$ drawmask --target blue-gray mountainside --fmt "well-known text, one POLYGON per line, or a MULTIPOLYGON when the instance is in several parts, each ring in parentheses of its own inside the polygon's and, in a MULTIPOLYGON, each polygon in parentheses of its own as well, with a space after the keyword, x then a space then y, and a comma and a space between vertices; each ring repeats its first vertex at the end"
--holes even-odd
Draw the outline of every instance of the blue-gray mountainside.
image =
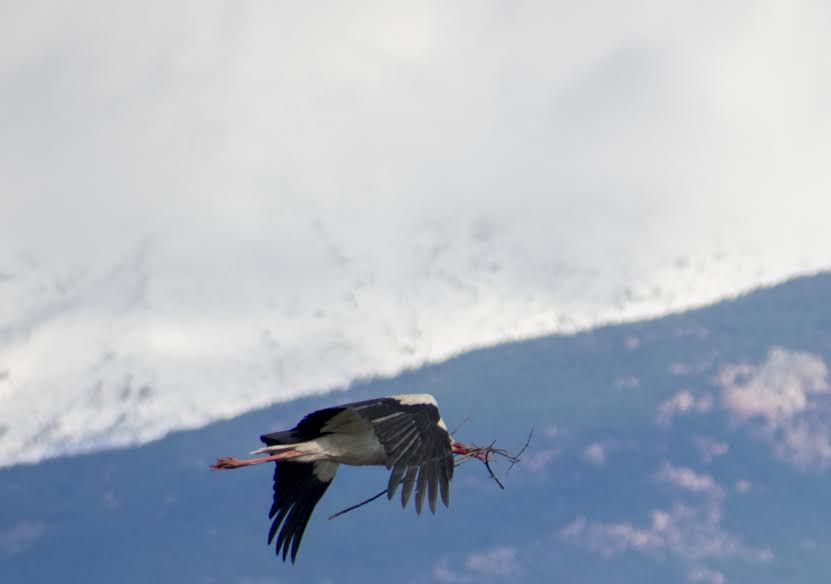
POLYGON ((831 387, 826 366, 831 358, 831 275, 819 274, 682 314, 639 323, 609 326, 574 335, 545 337, 478 350, 390 378, 361 381, 343 392, 281 404, 194 431, 180 432, 142 447, 58 459, 0 470, 0 573, 4 582, 168 583, 373 582, 703 582, 824 582, 831 571, 831 479, 831 387), (457 432, 458 440, 518 449, 533 426, 535 437, 521 464, 504 477, 507 490, 501 491, 476 461, 457 468, 449 508, 419 516, 383 499, 329 522, 327 516, 384 488, 384 469, 343 468, 312 517, 295 566, 281 562, 266 545, 272 473, 270 466, 214 474, 207 469, 217 456, 240 455, 258 447, 258 434, 290 427, 307 412, 335 403, 400 393, 433 393, 450 428, 470 418, 457 432))

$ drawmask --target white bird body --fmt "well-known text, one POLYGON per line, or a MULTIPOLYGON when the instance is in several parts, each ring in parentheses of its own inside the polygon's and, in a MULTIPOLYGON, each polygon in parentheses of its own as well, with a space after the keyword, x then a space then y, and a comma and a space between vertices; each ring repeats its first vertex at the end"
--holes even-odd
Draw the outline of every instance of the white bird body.
POLYGON ((306 462, 325 461, 356 466, 366 466, 385 465, 386 455, 383 446, 371 432, 371 427, 369 432, 355 433, 335 433, 322 436, 317 439, 291 444, 270 446, 252 451, 251 454, 275 454, 291 450, 303 453, 291 459, 296 462, 306 462))
POLYGON ((467 454, 466 447, 452 439, 439 413, 436 401, 430 394, 408 394, 362 401, 316 411, 306 416, 291 430, 266 434, 260 437, 266 446, 251 453, 268 455, 253 460, 221 459, 212 467, 215 471, 271 462, 276 462, 274 481, 274 501, 269 515, 273 520, 269 536, 269 544, 279 530, 276 548, 285 561, 290 548, 292 562, 294 562, 303 532, 315 506, 333 480, 340 464, 359 466, 382 465, 391 470, 387 491, 388 498, 392 498, 400 485, 402 507, 406 505, 414 491, 416 512, 420 514, 425 497, 434 514, 439 493, 445 506, 449 505, 449 484, 452 479, 454 466, 453 453, 467 454))

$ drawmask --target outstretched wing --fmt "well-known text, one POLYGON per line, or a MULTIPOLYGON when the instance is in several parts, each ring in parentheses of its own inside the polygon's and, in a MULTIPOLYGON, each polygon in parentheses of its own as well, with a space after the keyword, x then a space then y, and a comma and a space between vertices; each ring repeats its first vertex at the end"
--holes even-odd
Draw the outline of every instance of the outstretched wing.
POLYGON ((276 552, 285 561, 290 549, 290 559, 294 563, 305 529, 315 507, 333 480, 339 465, 333 462, 318 461, 310 463, 290 462, 277 462, 274 475, 274 498, 268 517, 273 520, 268 536, 269 546, 279 530, 276 543, 276 552))
POLYGON ((391 500, 400 484, 402 506, 406 507, 414 488, 416 493, 415 506, 417 513, 421 512, 424 500, 427 495, 431 512, 436 513, 437 496, 439 491, 445 506, 449 506, 449 484, 453 475, 454 465, 451 438, 441 419, 437 405, 431 395, 382 398, 348 405, 349 409, 370 422, 377 438, 386 453, 386 466, 392 469, 386 493, 391 500))

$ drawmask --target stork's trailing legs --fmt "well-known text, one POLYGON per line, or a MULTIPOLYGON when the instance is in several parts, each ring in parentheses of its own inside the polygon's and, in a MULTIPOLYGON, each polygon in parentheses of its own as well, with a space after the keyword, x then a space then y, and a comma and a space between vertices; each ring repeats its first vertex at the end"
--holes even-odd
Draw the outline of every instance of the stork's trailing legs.
POLYGON ((295 458, 305 453, 294 450, 286 450, 271 456, 246 460, 242 460, 231 457, 220 458, 211 466, 211 470, 229 470, 249 466, 257 465, 277 461, 295 458))

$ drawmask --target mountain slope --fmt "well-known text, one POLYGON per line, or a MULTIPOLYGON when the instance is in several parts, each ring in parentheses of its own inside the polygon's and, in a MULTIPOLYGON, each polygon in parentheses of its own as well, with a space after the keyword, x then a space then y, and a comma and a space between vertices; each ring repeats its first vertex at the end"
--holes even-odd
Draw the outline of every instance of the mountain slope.
POLYGON ((194 431, 181 432, 139 448, 63 458, 0 470, 0 560, 15 582, 70 581, 101 582, 388 582, 391 576, 409 582, 641 582, 645 581, 736 582, 818 582, 828 573, 831 440, 831 390, 826 365, 831 357, 831 274, 796 280, 707 308, 652 321, 603 328, 568 336, 552 336, 470 352, 445 362, 384 379, 356 383, 347 392, 281 404, 194 431), (213 474, 206 467, 215 457, 251 451, 259 433, 292 425, 307 411, 336 402, 405 392, 432 392, 451 428, 471 416, 456 435, 464 441, 519 447, 532 425, 536 435, 524 461, 506 477, 506 491, 500 491, 477 464, 460 466, 453 484, 450 509, 422 517, 382 500, 328 523, 326 516, 379 490, 386 480, 382 469, 348 469, 340 473, 312 519, 295 567, 280 563, 265 545, 271 468, 213 474))

